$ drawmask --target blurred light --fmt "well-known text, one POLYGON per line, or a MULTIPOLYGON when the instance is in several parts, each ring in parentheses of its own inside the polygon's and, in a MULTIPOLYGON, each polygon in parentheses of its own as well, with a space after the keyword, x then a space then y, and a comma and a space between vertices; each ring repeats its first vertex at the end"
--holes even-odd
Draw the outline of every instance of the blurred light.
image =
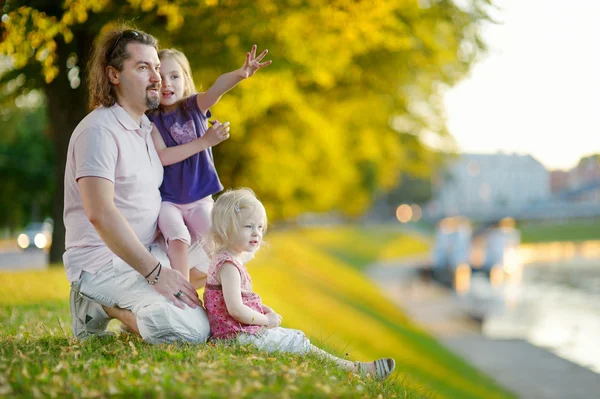
POLYGON ((76 53, 71 53, 67 59, 66 64, 67 68, 72 68, 77 64, 78 58, 76 53))
POLYGON ((467 165, 467 171, 470 176, 475 177, 479 175, 480 173, 480 166, 478 162, 474 161, 469 161, 467 165))
POLYGON ((409 205, 405 204, 402 204, 397 208, 396 213, 397 219, 402 223, 406 223, 410 221, 412 217, 413 211, 412 213, 412 209, 409 205))
POLYGON ((7 23, 9 19, 9 16, 7 14, 3 14, 1 19, 3 23, 7 23))
POLYGON ((461 295, 466 293, 470 290, 471 280, 471 268, 467 263, 461 264, 457 266, 454 275, 454 288, 457 294, 461 295))
POLYGON ((43 98, 40 92, 36 90, 32 90, 28 92, 20 95, 15 99, 15 105, 19 108, 35 108, 40 107, 43 101, 43 98))
POLYGON ((28 247, 29 247, 30 243, 29 237, 25 234, 20 234, 17 239, 17 243, 20 248, 25 249, 28 247))
POLYGON ((79 69, 76 65, 69 70, 69 71, 67 75, 68 77, 68 79, 72 80, 79 76, 79 69))
POLYGON ((511 217, 506 217, 502 219, 501 219, 499 223, 499 226, 502 228, 514 228, 516 223, 515 224, 515 220, 511 217))
POLYGON ((504 274, 503 267, 500 265, 495 265, 491 268, 490 273, 490 285, 493 287, 498 287, 503 284, 504 280, 504 274))
POLYGON ((72 89, 76 89, 80 84, 81 82, 79 77, 77 77, 71 80, 70 81, 70 85, 72 89))
POLYGON ((515 249, 507 249, 504 254, 503 268, 505 273, 509 275, 513 273, 519 268, 521 264, 521 260, 519 255, 515 249))
POLYGON ((41 233, 39 233, 35 235, 34 242, 36 247, 40 249, 44 249, 48 242, 48 241, 45 235, 41 233))
POLYGON ((411 218, 413 222, 416 222, 420 220, 422 216, 422 211, 421 207, 417 204, 413 204, 412 206, 411 204, 412 217, 413 218, 411 218))
POLYGON ((47 49, 45 49, 43 50, 37 54, 36 58, 40 61, 44 61, 48 56, 49 54, 49 50, 47 49))

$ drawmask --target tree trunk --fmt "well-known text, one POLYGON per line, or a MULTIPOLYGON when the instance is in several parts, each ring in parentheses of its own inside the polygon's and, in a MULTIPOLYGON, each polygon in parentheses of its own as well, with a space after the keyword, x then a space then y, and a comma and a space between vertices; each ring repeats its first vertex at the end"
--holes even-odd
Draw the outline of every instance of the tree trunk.
POLYGON ((50 257, 50 263, 61 263, 65 247, 65 229, 63 221, 64 199, 64 175, 68 145, 71 134, 75 128, 88 112, 88 92, 85 80, 87 63, 94 36, 82 29, 74 32, 74 40, 68 44, 57 40, 57 53, 59 58, 57 63, 62 70, 54 80, 54 81, 44 86, 48 104, 47 108, 49 116, 50 133, 54 143, 56 164, 55 175, 55 191, 53 199, 52 215, 54 222, 54 227, 50 257), (77 54, 79 71, 80 84, 77 88, 73 89, 65 69, 67 60, 71 54, 77 54))

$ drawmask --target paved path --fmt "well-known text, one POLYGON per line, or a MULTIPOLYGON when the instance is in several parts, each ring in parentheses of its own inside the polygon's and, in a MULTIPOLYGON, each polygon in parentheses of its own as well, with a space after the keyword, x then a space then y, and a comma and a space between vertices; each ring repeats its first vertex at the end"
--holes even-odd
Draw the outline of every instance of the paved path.
POLYGON ((48 254, 40 250, 34 249, 24 251, 20 250, 0 251, 0 270, 14 270, 35 269, 46 268, 48 265, 48 254))
POLYGON ((423 326, 450 350, 457 354, 494 379, 508 390, 525 399, 585 399, 600 398, 600 375, 530 344, 523 340, 497 340, 485 337, 480 333, 480 324, 463 311, 457 298, 447 289, 431 282, 425 282, 417 276, 416 268, 423 259, 418 257, 399 262, 373 265, 368 272, 369 276, 415 321, 423 326))

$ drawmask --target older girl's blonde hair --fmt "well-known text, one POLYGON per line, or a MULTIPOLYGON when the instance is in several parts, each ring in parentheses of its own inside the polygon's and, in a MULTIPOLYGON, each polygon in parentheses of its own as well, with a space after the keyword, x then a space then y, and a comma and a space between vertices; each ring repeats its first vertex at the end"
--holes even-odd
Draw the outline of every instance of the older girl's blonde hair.
POLYGON ((184 85, 184 89, 183 98, 188 97, 196 92, 195 85, 193 79, 190 65, 188 60, 184 53, 174 48, 168 49, 163 49, 158 52, 159 59, 162 61, 166 59, 171 59, 175 61, 181 68, 183 73, 184 85))
POLYGON ((263 224, 263 235, 267 230, 267 224, 268 222, 265 209, 252 190, 248 188, 241 188, 233 190, 229 190, 224 193, 215 201, 211 215, 212 226, 206 238, 206 243, 208 247, 209 257, 224 248, 239 231, 246 217, 257 209, 262 209, 264 217, 263 224))

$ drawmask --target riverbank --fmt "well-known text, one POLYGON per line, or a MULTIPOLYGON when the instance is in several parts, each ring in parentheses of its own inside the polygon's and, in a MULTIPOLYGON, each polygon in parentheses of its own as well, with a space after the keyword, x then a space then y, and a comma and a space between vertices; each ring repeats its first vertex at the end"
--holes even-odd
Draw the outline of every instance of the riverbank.
MULTIPOLYGON (((81 396, 196 397, 199 393, 212 397, 250 397, 254 398, 315 397, 478 399, 513 398, 507 392, 478 370, 448 350, 417 326, 362 273, 364 261, 372 262, 377 258, 412 253, 422 245, 399 232, 388 230, 376 233, 371 229, 339 226, 322 231, 297 229, 275 232, 267 236, 268 245, 249 264, 254 288, 264 301, 284 317, 284 326, 303 330, 315 344, 350 359, 375 359, 386 356, 396 358, 397 366, 392 378, 382 382, 357 378, 296 356, 273 356, 253 351, 221 351, 209 345, 169 345, 156 347, 143 343, 138 338, 121 335, 106 342, 75 343, 69 331, 68 286, 62 267, 15 272, 0 271, 0 319, 5 321, 0 327, 0 359, 11 359, 4 369, 0 360, 0 396, 10 393, 13 397, 51 396, 66 397, 81 396), (23 356, 13 356, 18 350, 23 356)), ((112 332, 118 330, 118 323, 111 323, 112 332)))
POLYGON ((417 257, 398 261, 373 264, 367 271, 370 278, 413 320, 422 326, 447 348, 470 362, 505 388, 523 398, 548 399, 588 399, 600 391, 600 376, 592 371, 554 355, 521 339, 491 339, 482 334, 481 324, 470 316, 466 311, 461 300, 446 288, 424 280, 418 275, 418 267, 424 263, 426 259, 417 257))

